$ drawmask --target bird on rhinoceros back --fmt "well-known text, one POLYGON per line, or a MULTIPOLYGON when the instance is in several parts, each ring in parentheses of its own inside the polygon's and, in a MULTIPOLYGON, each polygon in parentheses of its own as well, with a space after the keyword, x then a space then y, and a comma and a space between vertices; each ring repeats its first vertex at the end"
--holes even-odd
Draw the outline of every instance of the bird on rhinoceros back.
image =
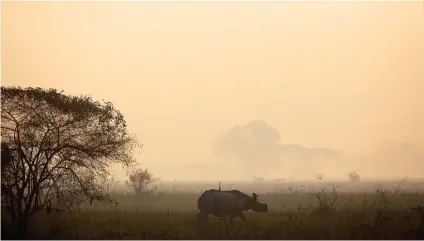
POLYGON ((257 198, 258 194, 254 193, 250 196, 238 190, 221 191, 215 189, 211 189, 204 192, 198 199, 197 203, 199 211, 198 216, 198 222, 203 224, 203 221, 208 222, 208 214, 212 214, 217 217, 229 217, 231 222, 236 215, 243 220, 247 220, 244 216, 243 212, 251 209, 257 212, 267 212, 268 208, 267 204, 259 202, 257 198))

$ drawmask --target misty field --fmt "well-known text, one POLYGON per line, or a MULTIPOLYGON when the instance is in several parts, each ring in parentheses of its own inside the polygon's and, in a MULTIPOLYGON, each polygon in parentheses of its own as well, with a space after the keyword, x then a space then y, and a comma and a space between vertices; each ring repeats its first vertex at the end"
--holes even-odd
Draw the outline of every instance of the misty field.
MULTIPOLYGON (((153 195, 130 195, 116 194, 112 196, 112 201, 81 205, 73 211, 54 211, 49 214, 44 212, 37 215, 32 221, 30 238, 35 239, 420 239, 424 238, 424 193, 420 191, 406 191, 402 189, 383 188, 365 192, 342 192, 332 187, 322 188, 314 192, 296 191, 281 193, 264 193, 260 195, 260 200, 268 204, 270 210, 266 213, 257 213, 250 211, 245 213, 248 221, 244 222, 236 218, 233 225, 224 220, 209 216, 210 224, 199 226, 196 222, 197 207, 196 202, 199 194, 191 192, 157 193, 153 195)), ((2 219, 2 232, 3 238, 8 238, 8 231, 7 222, 2 219)))

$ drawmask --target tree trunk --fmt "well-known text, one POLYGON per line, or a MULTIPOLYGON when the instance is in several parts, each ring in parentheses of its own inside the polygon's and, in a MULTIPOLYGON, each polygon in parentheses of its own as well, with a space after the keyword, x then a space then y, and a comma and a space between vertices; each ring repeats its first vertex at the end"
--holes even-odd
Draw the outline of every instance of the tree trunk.
POLYGON ((28 237, 29 219, 29 218, 24 217, 23 216, 21 220, 19 220, 16 231, 16 235, 18 239, 26 239, 28 237))
POLYGON ((18 216, 17 214, 16 233, 16 237, 19 239, 26 239, 28 236, 28 231, 30 220, 30 215, 24 211, 17 210, 20 212, 18 216))

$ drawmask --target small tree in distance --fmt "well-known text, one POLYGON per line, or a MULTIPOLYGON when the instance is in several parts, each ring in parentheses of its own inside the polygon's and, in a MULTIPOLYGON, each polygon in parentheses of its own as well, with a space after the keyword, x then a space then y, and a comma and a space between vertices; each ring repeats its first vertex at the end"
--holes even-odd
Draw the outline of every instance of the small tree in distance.
POLYGON ((152 173, 147 169, 138 168, 130 173, 128 177, 129 178, 126 182, 126 183, 130 188, 134 190, 135 194, 139 194, 150 190, 147 190, 148 186, 153 183, 156 179, 154 178, 152 173))
POLYGON ((355 172, 350 172, 349 174, 348 172, 349 181, 352 182, 358 182, 360 181, 360 177, 359 174, 358 174, 355 172))

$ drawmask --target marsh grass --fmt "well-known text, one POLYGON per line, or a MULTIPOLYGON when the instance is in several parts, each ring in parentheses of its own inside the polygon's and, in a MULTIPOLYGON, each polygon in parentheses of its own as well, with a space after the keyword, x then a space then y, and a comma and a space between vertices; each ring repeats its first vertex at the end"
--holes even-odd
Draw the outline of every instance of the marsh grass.
MULTIPOLYGON (((246 212, 247 223, 236 219, 233 226, 229 225, 226 221, 210 216, 210 225, 196 225, 196 202, 198 195, 185 193, 163 194, 148 197, 122 196, 116 197, 120 204, 118 208, 114 206, 101 205, 89 208, 80 208, 78 212, 42 213, 38 214, 32 221, 31 230, 31 239, 420 239, 424 238, 424 211, 423 207, 424 196, 417 193, 394 193, 387 192, 361 193, 337 193, 333 190, 328 192, 288 194, 262 194, 263 201, 268 203, 271 209, 268 213, 246 212)), ((10 238, 7 227, 2 214, 2 238, 10 238)))

